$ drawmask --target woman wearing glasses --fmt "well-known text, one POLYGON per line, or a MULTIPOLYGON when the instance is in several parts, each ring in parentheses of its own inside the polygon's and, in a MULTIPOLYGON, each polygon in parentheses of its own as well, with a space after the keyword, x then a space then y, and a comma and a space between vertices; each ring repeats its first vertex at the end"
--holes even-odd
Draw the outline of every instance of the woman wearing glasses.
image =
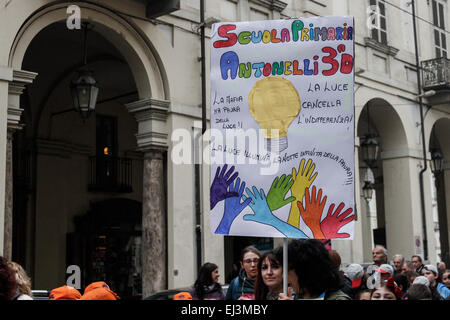
POLYGON ((244 248, 241 254, 241 269, 238 276, 231 281, 226 296, 226 300, 254 300, 254 285, 258 272, 257 266, 261 255, 259 251, 253 246, 249 246, 244 248))

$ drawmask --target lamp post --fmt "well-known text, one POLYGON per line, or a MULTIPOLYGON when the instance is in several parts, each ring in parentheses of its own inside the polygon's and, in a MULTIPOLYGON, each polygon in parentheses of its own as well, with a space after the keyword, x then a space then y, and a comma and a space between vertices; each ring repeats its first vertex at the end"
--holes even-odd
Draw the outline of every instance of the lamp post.
POLYGON ((96 80, 92 77, 92 71, 87 70, 87 36, 90 25, 89 23, 83 23, 84 34, 83 41, 83 66, 78 72, 79 74, 77 80, 72 81, 70 86, 73 102, 74 109, 78 112, 83 120, 87 119, 90 115, 95 109, 96 104, 99 90, 96 80))
POLYGON ((365 255, 365 259, 369 259, 366 261, 370 261, 370 254, 373 245, 372 234, 371 218, 370 207, 370 202, 373 196, 374 184, 375 181, 373 173, 371 169, 367 168, 364 179, 364 184, 362 190, 363 196, 365 200, 366 217, 362 219, 362 230, 367 230, 364 232, 366 236, 363 236, 363 243, 365 255))
POLYGON ((431 156, 432 160, 430 164, 431 166, 431 170, 436 177, 441 171, 442 171, 444 163, 444 159, 442 154, 438 148, 435 148, 431 150, 431 156))
POLYGON ((430 167, 435 179, 435 184, 437 200, 437 209, 439 225, 439 233, 441 253, 441 261, 444 261, 447 265, 450 263, 449 254, 450 250, 448 241, 446 240, 449 236, 449 231, 447 227, 448 223, 446 211, 445 198, 445 189, 443 185, 444 178, 442 173, 444 166, 444 158, 439 148, 434 147, 431 151, 431 158, 430 167))
POLYGON ((361 144, 362 157, 364 161, 370 167, 374 167, 378 157, 379 145, 376 139, 376 135, 370 132, 370 102, 367 105, 367 128, 368 132, 364 139, 364 140, 361 144))

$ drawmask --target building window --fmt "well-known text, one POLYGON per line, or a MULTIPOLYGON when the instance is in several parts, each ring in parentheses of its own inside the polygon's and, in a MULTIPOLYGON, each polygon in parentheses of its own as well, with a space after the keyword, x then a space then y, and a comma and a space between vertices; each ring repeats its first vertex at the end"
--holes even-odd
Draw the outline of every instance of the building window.
POLYGON ((372 20, 371 27, 371 38, 383 44, 387 44, 386 18, 386 12, 385 5, 383 0, 370 0, 369 5, 370 3, 370 8, 372 20))
POLYGON ((446 35, 445 32, 445 8, 442 2, 436 0, 432 0, 433 26, 434 24, 434 39, 436 56, 437 58, 442 57, 447 57, 446 35))

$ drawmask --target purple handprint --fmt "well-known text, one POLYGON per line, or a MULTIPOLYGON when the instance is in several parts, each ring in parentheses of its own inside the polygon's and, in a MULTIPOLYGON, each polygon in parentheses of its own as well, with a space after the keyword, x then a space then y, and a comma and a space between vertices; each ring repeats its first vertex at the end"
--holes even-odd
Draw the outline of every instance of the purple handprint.
POLYGON ((210 205, 211 211, 215 207, 217 203, 230 197, 236 197, 239 195, 238 192, 228 192, 228 187, 235 179, 238 175, 238 172, 236 172, 230 177, 233 172, 235 167, 233 165, 226 173, 227 167, 226 163, 220 172, 220 166, 217 168, 214 180, 213 180, 210 191, 210 205))
POLYGON ((245 182, 240 180, 240 178, 237 178, 235 184, 232 183, 229 187, 229 192, 238 192, 238 197, 230 197, 225 199, 225 205, 224 214, 220 223, 215 233, 218 234, 224 234, 228 235, 231 225, 235 219, 250 202, 252 200, 249 198, 245 200, 245 201, 241 203, 241 199, 243 192, 245 189, 245 182))

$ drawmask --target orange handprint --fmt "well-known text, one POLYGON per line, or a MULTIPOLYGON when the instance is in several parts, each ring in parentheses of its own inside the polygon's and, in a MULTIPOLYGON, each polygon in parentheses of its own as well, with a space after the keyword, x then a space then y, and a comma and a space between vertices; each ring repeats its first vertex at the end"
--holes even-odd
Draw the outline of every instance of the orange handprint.
POLYGON ((316 199, 316 188, 317 187, 313 186, 312 190, 311 199, 310 197, 309 188, 306 188, 305 192, 305 196, 304 207, 300 201, 297 201, 297 205, 300 211, 300 213, 304 221, 311 230, 315 239, 326 239, 322 231, 320 226, 322 213, 326 202, 327 197, 325 195, 321 202, 322 192, 320 188, 316 199))

